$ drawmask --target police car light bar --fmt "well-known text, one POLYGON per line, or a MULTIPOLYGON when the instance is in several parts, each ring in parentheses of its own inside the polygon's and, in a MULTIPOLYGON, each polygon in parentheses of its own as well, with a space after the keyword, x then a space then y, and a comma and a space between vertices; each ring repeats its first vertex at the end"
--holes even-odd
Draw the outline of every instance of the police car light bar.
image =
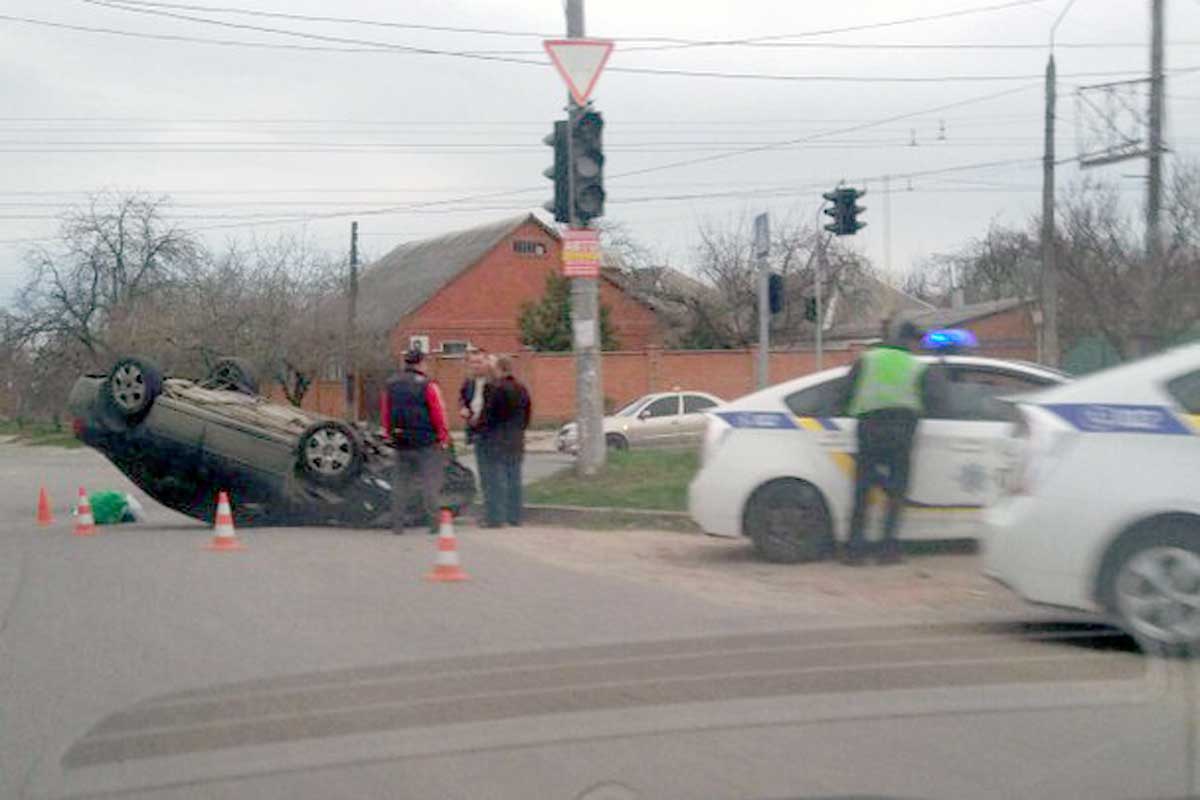
POLYGON ((978 342, 975 336, 971 331, 964 329, 941 329, 928 331, 922 339, 922 349, 934 351, 954 348, 958 349, 978 347, 978 342))

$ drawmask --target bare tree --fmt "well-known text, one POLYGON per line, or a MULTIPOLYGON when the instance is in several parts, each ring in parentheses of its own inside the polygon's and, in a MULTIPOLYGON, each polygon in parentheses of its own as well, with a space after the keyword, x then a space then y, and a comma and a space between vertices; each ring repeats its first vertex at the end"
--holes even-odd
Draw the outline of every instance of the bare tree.
MULTIPOLYGON (((797 342, 814 338, 814 323, 805 317, 805 300, 814 295, 821 246, 825 248, 825 269, 822 277, 825 300, 840 292, 846 302, 853 302, 860 290, 862 276, 871 272, 870 262, 835 239, 822 241, 824 236, 812 224, 786 221, 774 226, 768 268, 783 276, 785 291, 784 311, 771 320, 772 337, 778 342, 797 342)), ((751 227, 744 219, 722 226, 708 225, 701 228, 697 259, 697 276, 716 291, 693 303, 698 329, 725 347, 746 347, 757 341, 757 295, 758 265, 753 255, 751 227)))
POLYGON ((57 246, 36 248, 28 254, 30 278, 16 296, 15 311, 21 338, 27 341, 70 340, 81 346, 91 361, 98 363, 111 358, 115 351, 108 335, 111 326, 135 317, 138 304, 171 285, 197 256, 200 249, 190 233, 167 223, 162 215, 166 200, 136 195, 100 195, 92 198, 87 207, 71 211, 64 217, 57 246))

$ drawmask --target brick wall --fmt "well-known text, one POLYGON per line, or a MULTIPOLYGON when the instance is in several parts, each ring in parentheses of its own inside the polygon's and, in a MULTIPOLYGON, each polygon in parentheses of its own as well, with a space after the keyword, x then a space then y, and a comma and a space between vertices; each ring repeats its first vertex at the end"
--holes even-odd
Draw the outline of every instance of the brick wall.
MULTIPOLYGON (((672 351, 650 348, 637 351, 605 352, 602 358, 602 376, 606 401, 612 410, 645 393, 681 388, 708 392, 728 400, 755 390, 756 350, 672 351)), ((553 424, 572 418, 575 405, 575 370, 573 353, 514 353, 515 373, 531 389, 536 424, 553 424)), ((1037 356, 1028 314, 1023 308, 974 321, 970 326, 982 343, 978 355, 1032 361, 1037 356)), ((778 383, 816 371, 815 352, 809 348, 771 351, 769 365, 771 383, 778 383)), ((464 360, 456 357, 433 357, 430 370, 443 389, 448 404, 457 405, 457 389, 464 376, 464 360)), ((305 399, 304 407, 337 416, 342 414, 343 391, 341 382, 319 382, 305 399)), ((824 354, 824 368, 852 363, 862 348, 833 342, 824 354)), ((378 376, 366 383, 360 414, 376 418, 378 376)))
MULTIPOLYGON (((401 354, 408 348, 410 335, 428 335, 432 351, 439 352, 443 341, 465 341, 494 352, 516 352, 522 349, 518 320, 521 304, 542 298, 548 273, 561 267, 561 244, 537 224, 525 223, 503 240, 477 263, 436 294, 422 307, 402 320, 391 335, 392 354, 401 354), (545 247, 545 255, 530 255, 514 252, 513 240, 534 242, 545 247)), ((610 309, 610 319, 625 349, 639 350, 661 342, 661 330, 654 312, 648 307, 634 300, 606 279, 600 282, 601 302, 610 309)))

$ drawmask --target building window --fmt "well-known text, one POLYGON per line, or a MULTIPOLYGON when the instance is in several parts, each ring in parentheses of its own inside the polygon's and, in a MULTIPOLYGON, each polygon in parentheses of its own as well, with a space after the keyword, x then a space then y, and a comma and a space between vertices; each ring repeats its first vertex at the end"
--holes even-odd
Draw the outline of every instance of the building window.
POLYGON ((547 253, 547 247, 545 243, 531 240, 518 240, 513 240, 513 250, 516 254, 537 257, 544 257, 547 253))
POLYGON ((418 350, 426 354, 430 353, 430 337, 427 335, 416 335, 409 338, 409 350, 418 350))
POLYGON ((441 344, 441 352, 445 355, 465 355, 471 347, 469 341, 443 341, 441 344))

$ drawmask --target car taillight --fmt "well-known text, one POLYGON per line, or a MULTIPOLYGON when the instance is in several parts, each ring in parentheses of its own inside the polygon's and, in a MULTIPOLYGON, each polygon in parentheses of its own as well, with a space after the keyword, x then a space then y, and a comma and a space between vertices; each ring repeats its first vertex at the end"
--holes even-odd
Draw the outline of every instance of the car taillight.
POLYGON ((715 454, 716 451, 724 441, 726 437, 732 430, 731 426, 721 418, 707 414, 706 427, 701 449, 701 466, 707 464, 715 454))
POLYGON ((1071 428, 1053 415, 1035 406, 1021 406, 1019 419, 1014 430, 1014 439, 1019 449, 1007 488, 1011 495, 1029 495, 1034 493, 1061 457, 1070 440, 1071 428))

